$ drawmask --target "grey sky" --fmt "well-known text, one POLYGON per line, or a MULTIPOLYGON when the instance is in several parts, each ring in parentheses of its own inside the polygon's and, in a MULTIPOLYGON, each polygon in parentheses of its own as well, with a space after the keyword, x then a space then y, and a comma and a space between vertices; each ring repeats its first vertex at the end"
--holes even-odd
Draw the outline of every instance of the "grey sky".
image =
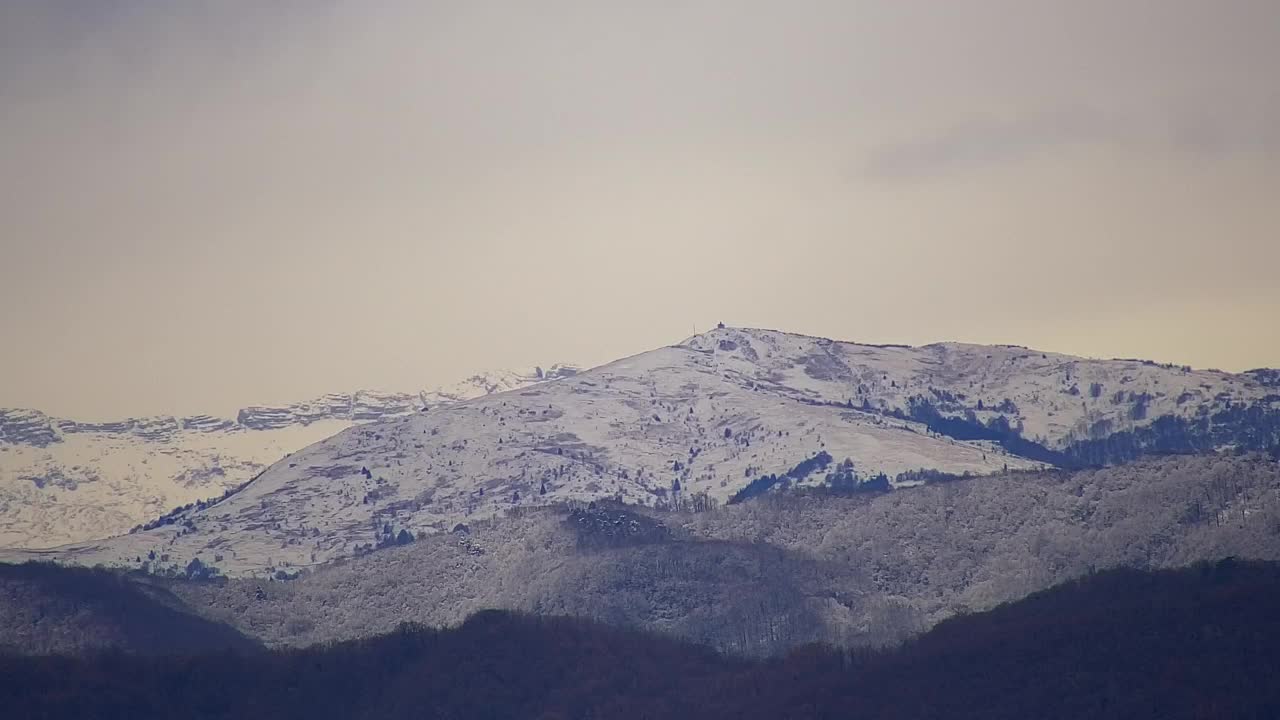
POLYGON ((1280 282, 1280 82, 1280 5, 1272 2, 435 2, 213 2, 0 0, 0 323, 5 344, 0 403, 91 417, 220 410, 358 387, 408 389, 456 378, 475 369, 571 360, 594 363, 678 340, 719 320, 858 340, 1011 342, 1088 355, 1146 357, 1233 369, 1280 364, 1280 282))

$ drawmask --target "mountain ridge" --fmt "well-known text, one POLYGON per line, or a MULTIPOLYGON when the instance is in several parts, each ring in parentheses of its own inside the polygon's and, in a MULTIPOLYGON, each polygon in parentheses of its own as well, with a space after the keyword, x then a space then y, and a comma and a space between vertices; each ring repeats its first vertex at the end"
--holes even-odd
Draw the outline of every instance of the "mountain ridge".
POLYGON ((312 566, 386 545, 399 537, 438 532, 525 506, 608 498, 649 506, 687 502, 724 503, 754 482, 771 492, 791 486, 820 487, 839 482, 855 489, 875 478, 880 488, 917 484, 929 476, 985 475, 1008 470, 1097 465, 1163 452, 1211 452, 1230 447, 1271 451, 1280 446, 1280 400, 1261 377, 1126 360, 1093 360, 1017 347, 939 343, 918 347, 861 345, 767 330, 718 328, 674 344, 646 351, 552 382, 476 398, 439 409, 351 427, 272 466, 254 482, 220 503, 175 514, 166 527, 58 552, 75 562, 137 563, 152 552, 180 565, 201 556, 236 574, 312 566), (789 473, 808 457, 816 460, 802 478, 789 473))
POLYGON ((164 414, 138 416, 112 421, 82 421, 50 415, 37 409, 0 407, 0 442, 43 446, 61 441, 60 435, 97 433, 121 435, 135 435, 145 440, 161 440, 181 431, 209 432, 234 429, 267 430, 295 424, 305 425, 327 419, 366 421, 406 414, 440 405, 513 389, 544 380, 571 376, 580 370, 576 365, 557 363, 545 369, 539 365, 527 370, 489 370, 476 373, 452 385, 410 393, 363 389, 348 393, 328 393, 309 400, 282 405, 250 405, 240 408, 232 418, 201 414, 183 416, 164 414))
POLYGON ((213 498, 244 483, 280 458, 353 425, 417 412, 574 373, 577 366, 557 364, 523 370, 492 370, 474 374, 454 384, 415 393, 364 391, 330 394, 289 405, 243 407, 234 418, 200 415, 180 417, 162 415, 101 422, 69 420, 26 409, 0 409, 0 547, 47 547, 123 533, 178 506, 213 498))

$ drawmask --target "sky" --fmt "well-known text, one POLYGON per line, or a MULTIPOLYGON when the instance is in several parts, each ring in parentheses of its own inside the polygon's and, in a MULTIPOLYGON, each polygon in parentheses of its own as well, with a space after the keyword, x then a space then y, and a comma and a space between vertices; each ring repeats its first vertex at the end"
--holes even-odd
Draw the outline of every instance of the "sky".
POLYGON ((213 412, 361 388, 411 391, 454 381, 481 369, 570 362, 592 365, 679 341, 720 321, 858 341, 1010 343, 1094 357, 1139 357, 1233 370, 1280 365, 1280 81, 1280 2, 969 0, 951 3, 894 0, 429 2, 356 1, 0 0, 0 404, 86 419, 213 412))

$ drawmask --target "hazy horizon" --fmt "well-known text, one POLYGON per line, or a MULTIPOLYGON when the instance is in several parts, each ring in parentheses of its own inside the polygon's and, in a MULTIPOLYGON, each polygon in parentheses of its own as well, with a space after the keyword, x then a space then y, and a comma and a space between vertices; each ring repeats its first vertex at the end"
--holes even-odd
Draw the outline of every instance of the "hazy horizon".
MULTIPOLYGON (((481 366, 456 377, 424 379, 420 384, 400 387, 361 385, 349 387, 332 387, 314 392, 310 395, 288 397, 273 395, 266 398, 250 398, 238 403, 222 402, 213 407, 195 407, 147 412, 126 412, 91 414, 60 413, 43 406, 0 405, 0 409, 26 407, 73 419, 89 421, 112 421, 134 416, 211 414, 232 417, 237 411, 246 407, 307 401, 328 393, 351 393, 363 391, 409 393, 444 388, 478 374, 490 371, 525 371, 540 367, 545 370, 554 364, 565 364, 587 369, 607 364, 637 354, 676 344, 692 335, 679 340, 634 350, 603 359, 580 362, 572 358, 552 359, 546 362, 504 366, 481 366)), ((1013 342, 990 341, 976 344, 1024 346, 1033 351, 1082 356, 1087 359, 1138 359, 1165 363, 1184 364, 1174 359, 1143 356, 1095 355, 1082 355, 1066 349, 1034 346, 1013 342)), ((937 343, 965 343, 973 341, 957 340, 941 340, 917 343, 904 343, 888 340, 844 338, 814 333, 802 333, 784 328, 757 328, 750 329, 775 330, 825 338, 837 341, 869 345, 911 345, 920 346, 937 343)), ((1238 368, 1192 366, 1197 370, 1207 369, 1234 372, 1270 367, 1261 365, 1238 368)), ((716 326, 697 326, 696 334, 707 332, 716 326)), ((748 326, 725 323, 730 327, 748 328, 748 326)))
POLYGON ((420 390, 483 370, 570 362, 593 365, 678 341, 719 321, 860 342, 922 344, 943 341, 1015 344, 1088 357, 1134 357, 1236 371, 1279 364, 1280 261, 1280 89, 1267 86, 1267 68, 1280 67, 1280 4, 1264 2, 979 2, 951 5, 872 2, 449 3, 370 2, 196 3, 141 0, 89 4, 61 0, 0 3, 0 319, 6 347, 0 404, 89 419, 213 412, 357 389, 420 390))

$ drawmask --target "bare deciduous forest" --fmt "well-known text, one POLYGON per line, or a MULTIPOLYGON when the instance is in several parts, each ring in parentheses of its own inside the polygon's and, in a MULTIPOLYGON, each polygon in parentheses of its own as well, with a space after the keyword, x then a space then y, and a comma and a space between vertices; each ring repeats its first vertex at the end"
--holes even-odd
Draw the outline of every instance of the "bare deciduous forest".
POLYGON ((1227 560, 1175 571, 1116 570, 1093 575, 991 610, 950 620, 894 651, 851 651, 810 644, 774 661, 748 661, 720 655, 703 646, 576 619, 538 617, 492 611, 477 614, 456 629, 438 631, 408 624, 381 637, 295 650, 154 657, 108 653, 85 658, 0 656, 0 700, 11 717, 49 718, 260 717, 311 719, 325 717, 544 718, 848 718, 1048 719, 1160 717, 1169 720, 1212 718, 1273 718, 1279 712, 1280 620, 1272 610, 1280 600, 1280 566, 1227 560))

